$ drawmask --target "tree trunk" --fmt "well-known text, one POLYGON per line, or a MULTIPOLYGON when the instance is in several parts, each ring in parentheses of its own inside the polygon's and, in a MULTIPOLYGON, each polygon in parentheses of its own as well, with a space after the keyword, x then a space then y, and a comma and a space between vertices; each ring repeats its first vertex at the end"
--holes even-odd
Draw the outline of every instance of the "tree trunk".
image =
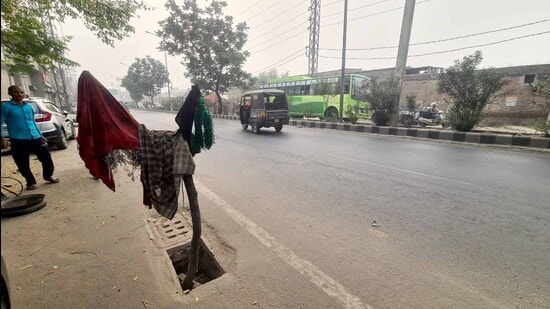
POLYGON ((193 287, 193 280, 198 269, 198 264, 200 244, 201 234, 201 223, 197 192, 194 184, 192 175, 184 175, 183 178, 190 206, 190 210, 192 221, 193 234, 192 235, 191 248, 189 254, 189 264, 184 278, 182 282, 182 288, 184 291, 193 287))
POLYGON ((550 137, 550 111, 549 111, 546 122, 544 135, 546 137, 550 137))
POLYGON ((223 113, 223 109, 222 98, 220 94, 218 89, 217 88, 215 92, 217 97, 218 103, 218 110, 217 114, 221 114, 220 115, 223 113))

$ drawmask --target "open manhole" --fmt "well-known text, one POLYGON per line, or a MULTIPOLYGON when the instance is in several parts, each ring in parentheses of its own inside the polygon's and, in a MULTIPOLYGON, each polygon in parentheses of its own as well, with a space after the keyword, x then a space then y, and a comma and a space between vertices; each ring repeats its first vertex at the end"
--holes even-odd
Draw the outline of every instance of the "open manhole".
MULTIPOLYGON (((222 276, 224 272, 222 268, 216 260, 214 256, 201 239, 200 242, 199 255, 198 270, 195 277, 194 282, 200 285, 204 284, 222 276)), ((167 250, 167 252, 181 284, 186 274, 189 262, 189 254, 191 243, 187 243, 167 250)))

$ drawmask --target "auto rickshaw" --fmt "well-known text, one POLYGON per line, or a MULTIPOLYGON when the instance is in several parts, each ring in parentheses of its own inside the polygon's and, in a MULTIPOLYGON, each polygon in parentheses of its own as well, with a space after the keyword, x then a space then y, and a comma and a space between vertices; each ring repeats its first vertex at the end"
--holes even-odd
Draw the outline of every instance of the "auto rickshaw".
POLYGON ((281 131, 284 124, 289 125, 289 115, 287 98, 284 91, 275 89, 264 89, 259 90, 246 92, 241 98, 239 105, 239 114, 242 127, 246 130, 250 124, 253 133, 254 131, 257 135, 262 127, 274 127, 277 132, 281 131))

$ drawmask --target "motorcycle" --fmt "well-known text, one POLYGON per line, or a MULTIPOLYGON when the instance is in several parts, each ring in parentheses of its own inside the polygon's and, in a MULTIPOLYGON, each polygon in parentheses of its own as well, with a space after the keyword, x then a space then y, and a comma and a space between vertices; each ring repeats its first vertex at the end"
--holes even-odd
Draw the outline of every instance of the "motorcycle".
POLYGON ((443 112, 439 112, 435 117, 431 119, 423 118, 423 119, 427 120, 426 122, 420 119, 420 115, 419 114, 417 118, 418 126, 419 124, 421 128, 428 126, 426 125, 435 126, 440 125, 444 128, 447 128, 449 125, 447 121, 445 121, 445 116, 443 112))
POLYGON ((408 128, 414 126, 412 125, 417 125, 423 128, 428 125, 433 126, 441 125, 443 128, 447 128, 449 125, 447 121, 445 121, 445 116, 443 112, 440 112, 434 119, 429 119, 423 118, 430 121, 425 122, 420 119, 420 112, 406 111, 399 111, 399 118, 398 122, 404 126, 408 128))
POLYGON ((399 114, 398 123, 403 125, 403 126, 408 128, 419 123, 417 119, 418 117, 418 112, 408 111, 400 111, 399 114))

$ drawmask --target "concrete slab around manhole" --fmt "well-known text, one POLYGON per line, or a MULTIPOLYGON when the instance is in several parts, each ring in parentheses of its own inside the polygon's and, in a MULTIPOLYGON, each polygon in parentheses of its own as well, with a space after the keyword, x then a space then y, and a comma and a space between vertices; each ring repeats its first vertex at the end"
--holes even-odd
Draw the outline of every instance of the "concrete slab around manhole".
POLYGON ((164 248, 172 247, 172 246, 190 242, 192 237, 192 226, 181 212, 177 212, 173 219, 169 220, 159 215, 152 216, 148 221, 151 227, 152 236, 159 247, 164 248))

